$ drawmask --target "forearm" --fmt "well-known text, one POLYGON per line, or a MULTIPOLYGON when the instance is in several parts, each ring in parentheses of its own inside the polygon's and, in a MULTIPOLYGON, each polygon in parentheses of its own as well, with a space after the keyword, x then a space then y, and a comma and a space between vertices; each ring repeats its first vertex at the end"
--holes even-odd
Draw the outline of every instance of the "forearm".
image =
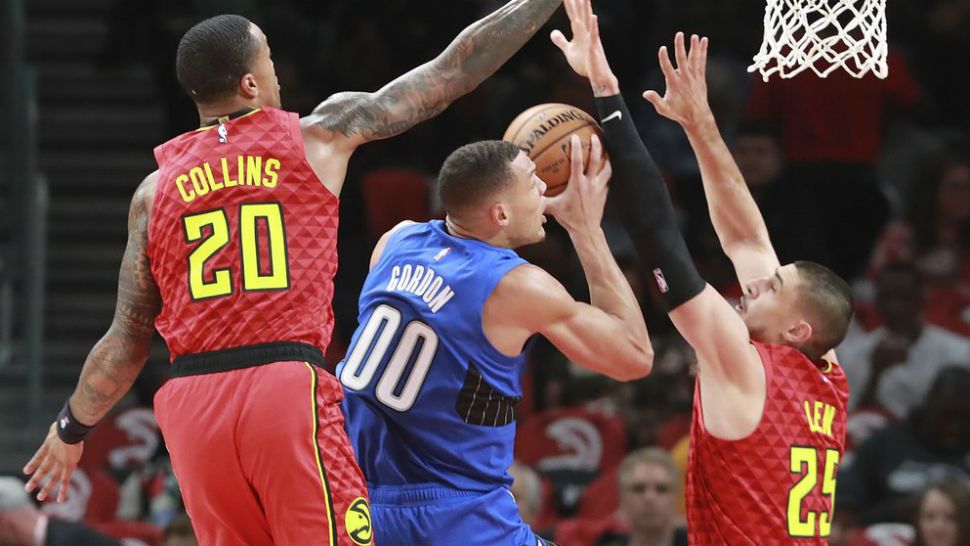
POLYGON ((462 31, 443 52, 434 59, 404 74, 373 93, 347 92, 332 96, 318 106, 310 116, 310 122, 324 129, 329 134, 341 134, 353 145, 391 137, 439 114, 455 100, 470 92, 496 71, 535 34, 558 7, 563 0, 513 0, 462 31))
POLYGON ((603 129, 613 168, 611 187, 623 223, 635 244, 640 258, 657 280, 663 302, 667 310, 672 310, 701 292, 705 285, 694 266, 678 226, 672 202, 661 173, 640 138, 621 95, 598 97, 596 103, 600 119, 606 119, 603 129))
POLYGON ((628 323, 642 329, 645 336, 646 328, 639 305, 628 281, 616 262, 609 247, 603 230, 598 226, 592 229, 570 231, 570 237, 578 255, 588 283, 591 305, 628 323))
POLYGON ((129 336, 118 334, 113 327, 94 347, 89 354, 83 367, 78 384, 69 402, 72 413, 83 424, 92 426, 100 421, 108 412, 128 391, 143 368, 149 355, 150 336, 134 339, 129 336))
POLYGON ((762 216, 729 149, 720 134, 712 113, 709 112, 696 123, 684 128, 699 165, 712 223, 724 249, 728 252, 737 244, 746 244, 770 246, 767 229, 762 216))

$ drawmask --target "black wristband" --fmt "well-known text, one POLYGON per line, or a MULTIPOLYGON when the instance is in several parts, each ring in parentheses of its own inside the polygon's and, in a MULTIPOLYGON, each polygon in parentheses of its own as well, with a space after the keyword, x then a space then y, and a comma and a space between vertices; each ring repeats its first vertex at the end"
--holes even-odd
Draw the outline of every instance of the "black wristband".
POLYGON ((87 436, 94 427, 85 425, 79 422, 72 413, 68 402, 67 401, 57 417, 56 424, 57 433, 61 440, 68 444, 76 444, 84 441, 87 436))

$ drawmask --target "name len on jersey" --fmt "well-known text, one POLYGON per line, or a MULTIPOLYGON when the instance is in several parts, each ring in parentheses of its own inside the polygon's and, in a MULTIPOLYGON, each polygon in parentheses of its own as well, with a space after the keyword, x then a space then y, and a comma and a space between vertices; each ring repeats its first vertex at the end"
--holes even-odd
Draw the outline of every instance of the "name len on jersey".
POLYGON ((387 291, 401 291, 410 293, 421 298, 429 307, 432 313, 436 313, 447 303, 452 299, 455 293, 432 268, 419 265, 405 264, 402 266, 396 265, 392 267, 391 277, 386 287, 387 291))
POLYGON ((810 431, 813 433, 820 433, 830 437, 834 437, 833 430, 833 424, 836 414, 836 408, 833 406, 820 401, 814 401, 811 403, 807 399, 803 404, 810 431))
POLYGON ((281 167, 281 162, 277 158, 259 156, 239 155, 233 160, 236 165, 236 179, 230 176, 230 159, 226 157, 221 158, 214 171, 213 167, 207 162, 192 168, 188 172, 178 175, 175 181, 182 199, 186 202, 190 202, 211 192, 216 192, 227 188, 240 187, 263 187, 271 189, 275 188, 279 181, 278 172, 281 167))

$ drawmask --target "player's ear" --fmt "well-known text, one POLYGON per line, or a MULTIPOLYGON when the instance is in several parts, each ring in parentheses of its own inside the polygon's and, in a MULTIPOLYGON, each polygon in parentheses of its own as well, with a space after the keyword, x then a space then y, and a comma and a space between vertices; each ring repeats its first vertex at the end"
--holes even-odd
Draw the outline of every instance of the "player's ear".
POLYGON ((239 87, 241 95, 248 99, 256 98, 259 94, 257 82, 255 76, 251 73, 247 73, 240 78, 239 87))
POLYGON ((510 221, 510 216, 507 207, 502 203, 494 203, 489 210, 489 217, 497 226, 504 227, 508 226, 510 221))
POLYGON ((809 323, 803 320, 800 320, 782 334, 783 336, 788 343, 794 345, 799 345, 807 342, 811 337, 813 333, 813 328, 809 323))

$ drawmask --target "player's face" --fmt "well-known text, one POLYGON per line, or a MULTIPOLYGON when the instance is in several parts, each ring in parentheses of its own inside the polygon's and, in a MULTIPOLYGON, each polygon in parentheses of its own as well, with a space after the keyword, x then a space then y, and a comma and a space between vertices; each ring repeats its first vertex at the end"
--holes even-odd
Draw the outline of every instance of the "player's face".
POLYGON ((281 108, 280 88, 267 38, 263 32, 256 25, 252 25, 251 31, 258 36, 260 47, 251 67, 251 72, 256 80, 259 93, 257 100, 261 106, 281 108))
POLYGON ((950 499, 938 490, 930 490, 924 499, 920 508, 918 522, 919 530, 926 546, 958 546, 959 531, 957 520, 956 508, 950 499))
POLYGON ((747 326, 752 339, 763 342, 785 344, 784 334, 798 323, 797 300, 800 278, 797 268, 794 264, 788 264, 778 268, 773 275, 753 280, 743 287, 744 293, 737 309, 747 326))
POLYGON ((676 506, 674 495, 675 489, 674 479, 662 465, 650 463, 641 463, 633 466, 627 482, 622 485, 621 492, 621 508, 632 525, 639 527, 646 531, 665 528, 674 521, 676 506))
POLYGON ((524 152, 520 152, 511 164, 514 180, 506 196, 507 205, 509 210, 510 222, 506 229, 513 248, 542 241, 545 237, 544 224, 546 220, 544 213, 544 200, 542 196, 547 186, 536 174, 536 167, 534 163, 524 152))

